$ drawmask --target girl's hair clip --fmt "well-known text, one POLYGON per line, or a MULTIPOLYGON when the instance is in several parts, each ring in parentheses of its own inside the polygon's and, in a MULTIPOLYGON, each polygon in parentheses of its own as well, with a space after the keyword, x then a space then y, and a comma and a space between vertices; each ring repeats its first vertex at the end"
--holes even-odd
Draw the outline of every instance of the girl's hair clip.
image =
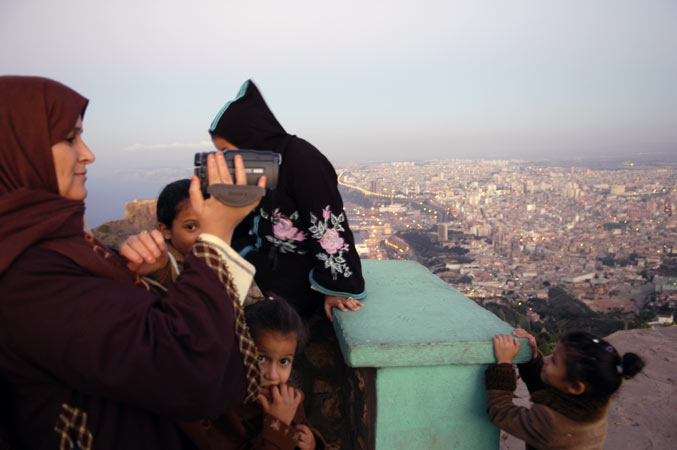
POLYGON ((613 353, 615 350, 613 346, 609 345, 604 349, 608 352, 613 353))
POLYGON ((622 365, 617 365, 616 368, 617 373, 619 374, 623 374, 623 369, 622 365))
POLYGON ((600 341, 598 340, 600 339, 594 338, 593 337, 592 341, 597 344, 599 344, 600 341))

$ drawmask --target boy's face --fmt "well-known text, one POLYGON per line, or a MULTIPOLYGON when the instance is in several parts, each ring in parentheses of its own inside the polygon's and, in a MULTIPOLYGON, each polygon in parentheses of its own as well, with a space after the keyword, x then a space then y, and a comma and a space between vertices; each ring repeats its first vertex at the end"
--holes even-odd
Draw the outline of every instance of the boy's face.
POLYGON ((259 361, 262 371, 262 386, 261 393, 268 397, 271 396, 270 387, 286 383, 288 380, 291 372, 293 360, 297 344, 297 337, 295 333, 289 333, 285 334, 273 331, 260 331, 256 333, 255 340, 256 345, 259 352, 259 361))
POLYGON ((183 255, 187 255, 191 250, 200 233, 200 224, 188 198, 179 204, 179 211, 174 220, 170 230, 161 223, 159 227, 165 239, 170 241, 173 246, 183 255))

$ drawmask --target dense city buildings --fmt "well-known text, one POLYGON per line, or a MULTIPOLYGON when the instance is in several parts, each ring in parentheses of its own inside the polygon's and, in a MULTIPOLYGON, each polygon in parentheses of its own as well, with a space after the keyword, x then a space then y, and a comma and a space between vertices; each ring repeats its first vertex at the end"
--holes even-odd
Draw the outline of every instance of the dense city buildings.
POLYGON ((646 168, 629 162, 614 170, 594 170, 582 167, 551 167, 516 161, 437 160, 420 162, 396 162, 349 166, 340 171, 340 179, 351 226, 361 237, 363 258, 391 258, 422 259, 416 244, 406 237, 417 233, 428 237, 440 248, 449 250, 425 261, 434 272, 472 299, 510 298, 519 299, 546 298, 550 285, 558 285, 596 311, 638 312, 649 302, 673 305, 677 296, 677 281, 673 257, 677 241, 677 222, 671 213, 677 198, 677 164, 646 168))

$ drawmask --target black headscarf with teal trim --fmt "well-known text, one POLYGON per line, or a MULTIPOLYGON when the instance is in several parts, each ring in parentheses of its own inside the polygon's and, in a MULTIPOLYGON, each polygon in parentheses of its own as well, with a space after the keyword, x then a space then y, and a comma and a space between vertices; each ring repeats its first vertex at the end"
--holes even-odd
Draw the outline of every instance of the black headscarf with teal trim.
POLYGON ((342 295, 362 299, 366 294, 359 256, 356 251, 353 236, 347 221, 337 183, 337 175, 331 163, 318 149, 305 140, 287 133, 277 120, 252 81, 247 79, 235 98, 225 104, 217 114, 209 129, 211 136, 225 139, 238 148, 273 151, 283 155, 277 188, 264 197, 259 205, 235 230, 231 246, 256 267, 255 281, 263 293, 274 293, 286 299, 303 316, 307 317, 323 303, 324 295, 342 295), (327 232, 333 233, 345 246, 328 253, 324 248, 313 222, 327 226, 327 232), (294 230, 293 236, 281 231, 286 225, 288 231, 294 230), (330 259, 334 264, 325 264, 330 259))
POLYGON ((247 80, 242 85, 236 97, 224 105, 214 119, 209 129, 210 135, 224 138, 239 148, 259 150, 273 150, 278 152, 282 151, 281 145, 284 139, 288 135, 270 110, 257 87, 251 80, 247 80))

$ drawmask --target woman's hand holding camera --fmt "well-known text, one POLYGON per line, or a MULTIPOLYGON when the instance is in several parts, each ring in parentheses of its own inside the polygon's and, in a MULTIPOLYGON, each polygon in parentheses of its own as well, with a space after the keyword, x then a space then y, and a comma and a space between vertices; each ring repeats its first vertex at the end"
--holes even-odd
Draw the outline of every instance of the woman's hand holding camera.
MULTIPOLYGON (((236 207, 225 205, 213 197, 204 200, 201 190, 200 179, 194 175, 191 180, 190 193, 191 204, 199 219, 202 232, 217 236, 230 244, 234 230, 239 223, 258 205, 260 199, 246 206, 236 207)), ((234 157, 235 177, 235 182, 233 182, 224 157, 220 151, 214 154, 210 154, 207 159, 207 171, 209 184, 229 184, 246 185, 246 175, 242 157, 238 155, 234 157)), ((266 179, 262 176, 258 181, 258 186, 265 188, 266 179)))

